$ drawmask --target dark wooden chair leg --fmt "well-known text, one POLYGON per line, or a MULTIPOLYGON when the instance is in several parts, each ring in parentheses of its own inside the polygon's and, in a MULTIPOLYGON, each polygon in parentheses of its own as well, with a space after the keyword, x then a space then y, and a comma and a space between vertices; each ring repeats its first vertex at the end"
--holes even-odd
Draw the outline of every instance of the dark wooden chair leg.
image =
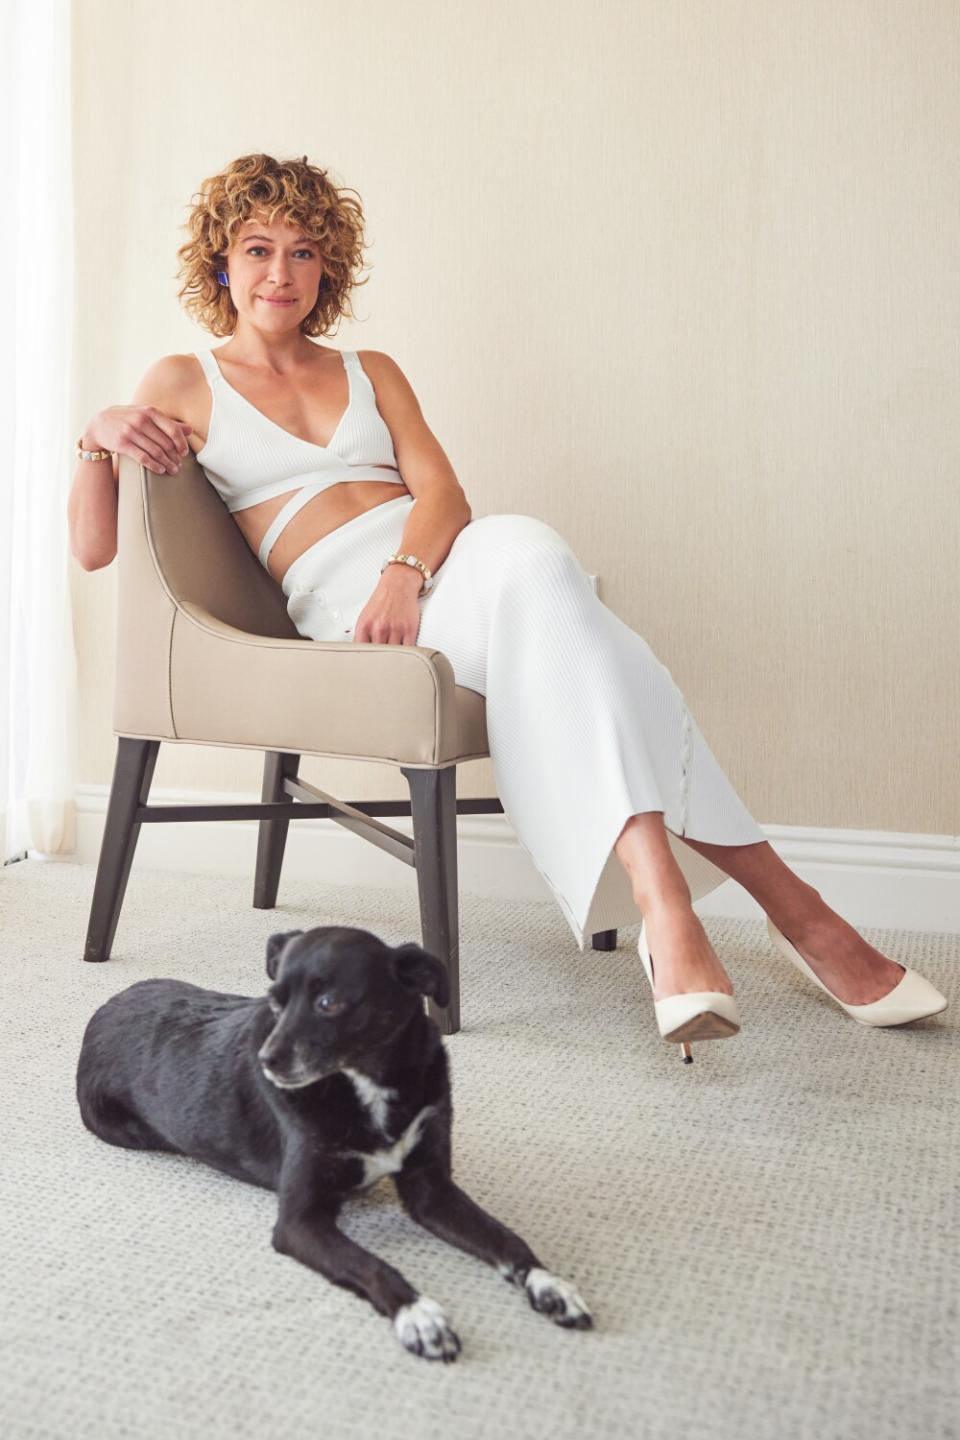
POLYGON ((460 1030, 459 943, 456 810, 456 765, 439 769, 420 769, 401 767, 410 787, 412 824, 421 918, 421 941, 423 948, 443 961, 447 968, 449 984, 449 1004, 441 1008, 428 996, 428 1012, 446 1036, 460 1030))
MULTIPOLYGON (((289 823, 288 819, 259 820, 253 907, 267 909, 275 907, 289 823)), ((292 807, 295 801, 282 790, 285 778, 297 776, 300 759, 299 753, 266 751, 265 756, 261 800, 265 802, 279 803, 288 801, 292 807)))
POLYGON ((135 819, 138 806, 146 805, 161 741, 120 736, 118 740, 116 759, 87 932, 83 960, 98 962, 109 959, 140 829, 140 822, 135 819))

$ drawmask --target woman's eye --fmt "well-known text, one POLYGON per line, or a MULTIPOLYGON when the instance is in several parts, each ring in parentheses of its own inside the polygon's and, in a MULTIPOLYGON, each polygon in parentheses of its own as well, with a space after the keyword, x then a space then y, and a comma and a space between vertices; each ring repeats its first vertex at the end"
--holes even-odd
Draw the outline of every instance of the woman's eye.
MULTIPOLYGON (((261 251, 265 248, 261 246, 255 246, 248 248, 246 253, 250 254, 254 254, 255 251, 261 251)), ((295 252, 295 254, 300 254, 305 255, 309 258, 312 258, 312 252, 306 249, 302 249, 295 252)))

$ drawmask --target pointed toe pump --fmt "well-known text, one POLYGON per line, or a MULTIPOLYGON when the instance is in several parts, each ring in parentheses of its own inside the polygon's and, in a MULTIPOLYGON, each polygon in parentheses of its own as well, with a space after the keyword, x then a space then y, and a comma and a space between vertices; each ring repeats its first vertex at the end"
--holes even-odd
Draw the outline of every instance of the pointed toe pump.
POLYGON ((869 1026, 895 1026, 936 1014, 947 1008, 947 1000, 929 981, 912 969, 904 966, 904 974, 889 993, 870 1003, 858 1005, 844 1003, 821 981, 799 952, 768 916, 767 921, 768 932, 775 946, 800 969, 805 976, 818 986, 859 1023, 869 1026))
MULTIPOLYGON (((740 1021, 734 997, 723 992, 706 991, 682 993, 654 1001, 655 1014, 660 1034, 666 1041, 679 1043, 684 1063, 692 1063, 691 1041, 727 1038, 737 1034, 740 1028, 740 1021)), ((648 946, 644 922, 640 929, 638 950, 652 993, 654 988, 653 963, 648 946)))

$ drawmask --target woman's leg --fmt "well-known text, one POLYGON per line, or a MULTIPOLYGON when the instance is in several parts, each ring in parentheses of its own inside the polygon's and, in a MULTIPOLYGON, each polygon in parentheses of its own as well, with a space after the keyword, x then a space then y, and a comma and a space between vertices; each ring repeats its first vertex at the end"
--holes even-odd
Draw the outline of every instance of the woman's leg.
MULTIPOLYGON (((682 837, 685 842, 743 885, 837 997, 849 1004, 866 1004, 887 994, 902 978, 903 967, 883 956, 827 905, 816 889, 800 879, 781 859, 768 841, 730 847, 682 837)), ((660 954, 655 968, 656 998, 684 991, 713 988, 732 993, 731 986, 715 983, 726 975, 690 905, 689 891, 668 844, 661 811, 638 813, 629 820, 613 848, 631 880, 636 900, 644 915, 651 953, 656 953, 654 935, 660 942, 660 954)))
POLYGON ((436 647, 450 659, 458 683, 485 696, 488 736, 500 797, 519 838, 550 885, 581 944, 600 873, 613 848, 644 918, 655 965, 656 996, 710 988, 732 993, 732 986, 694 911, 687 882, 669 847, 663 817, 669 812, 672 833, 745 885, 835 993, 850 1003, 866 1003, 891 989, 901 972, 846 926, 846 945, 860 952, 861 978, 869 978, 874 993, 851 998, 824 964, 846 949, 836 941, 840 919, 779 858, 765 840, 726 845, 689 840, 685 830, 746 835, 761 832, 724 776, 669 673, 645 642, 597 599, 568 543, 545 523, 523 515, 491 515, 474 520, 457 535, 433 591, 423 598, 418 646, 436 647), (653 807, 662 795, 670 811, 653 807), (807 955, 805 940, 819 952, 807 955), (834 927, 820 934, 825 919, 834 927))
POLYGON ((733 994, 732 983, 711 945, 699 917, 693 909, 689 887, 668 843, 663 811, 651 810, 631 816, 614 845, 614 852, 630 879, 635 902, 643 916, 648 946, 654 961, 654 998, 659 1000, 674 994, 709 990, 733 994))

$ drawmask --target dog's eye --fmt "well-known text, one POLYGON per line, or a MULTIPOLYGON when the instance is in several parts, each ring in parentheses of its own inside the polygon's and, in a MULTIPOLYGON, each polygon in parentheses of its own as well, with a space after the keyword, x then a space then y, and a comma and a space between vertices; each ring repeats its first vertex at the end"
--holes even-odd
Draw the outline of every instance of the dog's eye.
POLYGON ((322 993, 315 999, 315 1008, 325 1015, 332 1016, 339 1015, 347 1006, 347 1002, 337 998, 327 993, 322 993))

